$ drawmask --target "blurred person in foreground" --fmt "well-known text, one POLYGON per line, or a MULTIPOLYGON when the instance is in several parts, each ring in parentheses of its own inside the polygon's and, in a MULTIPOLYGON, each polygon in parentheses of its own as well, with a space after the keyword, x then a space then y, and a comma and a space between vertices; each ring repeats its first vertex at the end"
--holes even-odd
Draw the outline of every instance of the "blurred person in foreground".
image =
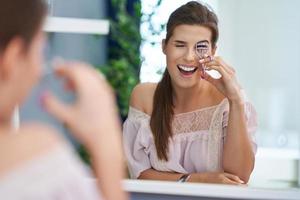
POLYGON ((18 130, 13 129, 11 125, 11 119, 14 108, 22 103, 28 95, 33 87, 38 83, 42 73, 43 53, 42 53, 45 37, 42 29, 47 9, 43 0, 1 0, 0 13, 0 195, 1 199, 89 199, 124 200, 128 197, 121 187, 121 181, 124 171, 121 144, 121 131, 112 90, 98 72, 86 64, 80 63, 65 63, 55 68, 55 74, 64 80, 68 88, 75 93, 76 99, 72 104, 64 104, 49 92, 44 92, 41 99, 43 108, 67 126, 74 137, 85 146, 91 157, 93 171, 97 181, 88 178, 93 176, 75 154, 75 152, 67 142, 60 137, 56 130, 46 125, 36 122, 21 124, 18 130))

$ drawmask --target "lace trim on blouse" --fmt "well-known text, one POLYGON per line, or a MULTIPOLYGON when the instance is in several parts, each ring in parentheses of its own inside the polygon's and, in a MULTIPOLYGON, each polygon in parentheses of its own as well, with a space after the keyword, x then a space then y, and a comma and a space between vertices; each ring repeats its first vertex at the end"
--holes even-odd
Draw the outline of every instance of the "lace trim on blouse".
POLYGON ((172 126, 174 134, 178 134, 194 132, 202 130, 208 130, 210 126, 212 117, 215 110, 216 110, 217 106, 213 106, 192 112, 179 114, 175 116, 173 122, 172 126))
MULTIPOLYGON (((212 120, 213 115, 217 108, 224 100, 220 103, 220 104, 195 110, 190 112, 182 113, 174 115, 174 119, 172 124, 172 128, 173 134, 178 134, 194 132, 204 130, 209 130, 212 120)), ((138 122, 146 120, 150 120, 150 115, 147 114, 133 107, 130 107, 129 110, 128 118, 133 122, 137 121, 138 122)))

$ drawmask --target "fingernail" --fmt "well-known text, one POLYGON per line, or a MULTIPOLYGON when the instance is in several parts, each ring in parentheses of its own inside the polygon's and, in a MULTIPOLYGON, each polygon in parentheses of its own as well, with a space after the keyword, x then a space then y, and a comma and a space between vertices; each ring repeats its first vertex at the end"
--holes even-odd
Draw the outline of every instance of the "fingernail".
POLYGON ((204 63, 205 59, 201 59, 200 58, 199 63, 203 64, 201 63, 204 63))

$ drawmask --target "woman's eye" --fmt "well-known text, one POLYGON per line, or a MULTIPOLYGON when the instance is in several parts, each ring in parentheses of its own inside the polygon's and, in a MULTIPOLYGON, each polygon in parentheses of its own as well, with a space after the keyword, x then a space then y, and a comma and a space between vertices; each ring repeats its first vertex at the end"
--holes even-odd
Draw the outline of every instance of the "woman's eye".
POLYGON ((209 47, 205 45, 197 45, 197 47, 195 48, 200 49, 207 49, 209 47))

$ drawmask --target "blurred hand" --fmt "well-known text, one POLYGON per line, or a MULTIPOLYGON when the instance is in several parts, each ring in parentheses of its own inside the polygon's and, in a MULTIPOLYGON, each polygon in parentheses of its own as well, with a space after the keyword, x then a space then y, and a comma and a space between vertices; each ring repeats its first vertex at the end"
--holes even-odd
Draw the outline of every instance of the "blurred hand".
POLYGON ((44 96, 43 104, 47 111, 67 126, 75 137, 78 140, 85 146, 91 155, 92 165, 98 181, 99 190, 105 199, 110 200, 123 200, 127 199, 127 195, 122 188, 121 181, 124 176, 121 137, 121 129, 118 117, 114 96, 110 87, 100 73, 88 65, 80 63, 68 63, 56 68, 56 74, 65 80, 66 88, 74 92, 76 97, 75 103, 67 104, 60 101, 50 93, 44 96))
POLYGON ((63 66, 60 66, 55 69, 56 75, 64 79, 67 88, 75 93, 76 101, 71 104, 66 104, 60 101, 50 93, 44 94, 43 102, 45 109, 51 114, 67 126, 75 137, 83 144, 87 146, 91 144, 98 138, 105 139, 110 139, 101 137, 107 137, 113 132, 118 132, 120 129, 120 125, 118 119, 117 110, 115 104, 115 99, 112 90, 105 80, 100 72, 85 64, 81 63, 64 63, 63 66))

